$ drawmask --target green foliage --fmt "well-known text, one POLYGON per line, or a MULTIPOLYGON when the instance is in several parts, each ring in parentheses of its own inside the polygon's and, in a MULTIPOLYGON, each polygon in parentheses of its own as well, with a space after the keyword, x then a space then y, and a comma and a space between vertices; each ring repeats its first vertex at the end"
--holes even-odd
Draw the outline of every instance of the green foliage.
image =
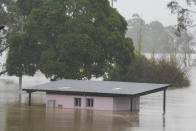
POLYGON ((185 1, 187 4, 187 6, 181 5, 181 2, 174 0, 170 1, 167 5, 167 6, 171 12, 171 13, 176 15, 177 17, 177 30, 176 35, 180 36, 181 31, 187 30, 187 29, 191 27, 195 27, 195 23, 193 15, 194 16, 196 14, 196 10, 194 10, 196 5, 196 1, 194 0, 185 0, 185 1))
POLYGON ((9 28, 3 28, 5 29, 1 30, 0 43, 0 56, 8 47, 8 45, 6 41, 7 39, 8 34, 9 34, 13 31, 15 30, 17 24, 16 23, 16 16, 15 11, 16 13, 15 2, 12 0, 0 0, 0 25, 4 25, 9 28))
MULTIPOLYGON (((29 60, 25 63, 36 64, 34 69, 38 69, 49 78, 53 80, 64 78, 77 79, 85 78, 89 79, 93 76, 98 77, 106 73, 113 63, 114 64, 124 67, 123 66, 130 63, 133 57, 133 52, 134 48, 131 39, 125 38, 126 28, 127 24, 125 20, 115 9, 111 8, 107 0, 66 0, 44 0, 44 2, 40 5, 31 9, 30 6, 25 6, 28 8, 20 11, 27 15, 30 12, 25 24, 25 32, 28 37, 27 41, 22 42, 11 40, 11 43, 17 43, 21 46, 22 50, 31 51, 31 46, 36 47, 33 51, 36 52, 35 61, 30 61, 32 56, 28 56, 24 51, 25 59, 23 62, 21 58, 17 57, 20 63, 19 65, 9 65, 15 63, 13 52, 18 56, 23 55, 13 50, 19 50, 12 47, 9 51, 9 56, 7 62, 10 74, 14 75, 18 75, 15 69, 28 74, 30 73, 25 71, 26 67, 23 67, 25 61, 29 60), (84 72, 80 72, 80 68, 84 70, 84 72), (32 40, 29 44, 28 40, 32 40)), ((31 5, 28 1, 18 1, 21 7, 26 4, 31 5)))
POLYGON ((127 68, 122 71, 121 67, 117 66, 109 72, 108 77, 105 77, 105 80, 120 81, 133 82, 137 82, 156 83, 161 83, 165 84, 166 83, 171 84, 174 86, 188 86, 190 82, 189 81, 187 75, 187 71, 180 67, 178 63, 176 61, 172 60, 173 61, 168 61, 163 59, 157 60, 152 59, 148 59, 144 56, 139 54, 137 54, 132 62, 127 68))
POLYGON ((41 7, 41 5, 43 1, 44 0, 17 0, 17 3, 16 3, 18 7, 20 10, 21 14, 23 14, 23 16, 28 16, 33 8, 38 8, 40 5, 41 7))
POLYGON ((31 44, 31 42, 26 34, 14 34, 10 36, 8 40, 9 46, 9 50, 7 59, 6 64, 6 70, 7 70, 9 75, 12 75, 21 76, 24 74, 31 75, 33 76, 37 68, 36 65, 38 60, 37 59, 37 52, 34 51, 38 51, 37 47, 35 45, 31 44))

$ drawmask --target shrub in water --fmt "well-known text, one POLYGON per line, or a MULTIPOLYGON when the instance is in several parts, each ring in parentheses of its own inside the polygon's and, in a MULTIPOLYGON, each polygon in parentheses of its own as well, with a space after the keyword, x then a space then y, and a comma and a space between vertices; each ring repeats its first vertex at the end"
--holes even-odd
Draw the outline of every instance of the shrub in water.
POLYGON ((137 82, 156 83, 161 83, 165 84, 166 83, 171 84, 174 86, 180 87, 183 86, 189 86, 190 80, 189 82, 188 75, 188 71, 184 68, 175 60, 174 59, 170 60, 161 59, 157 60, 153 59, 148 59, 144 56, 140 54, 136 54, 134 59, 131 64, 127 66, 128 67, 122 69, 122 68, 118 66, 113 66, 115 67, 108 72, 107 77, 105 75, 105 80, 120 81, 133 82, 137 82))

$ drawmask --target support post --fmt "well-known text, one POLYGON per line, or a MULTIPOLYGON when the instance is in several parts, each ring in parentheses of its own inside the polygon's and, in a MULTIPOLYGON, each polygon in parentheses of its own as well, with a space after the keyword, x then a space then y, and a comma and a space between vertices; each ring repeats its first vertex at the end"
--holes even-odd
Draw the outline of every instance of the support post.
POLYGON ((28 103, 30 107, 31 105, 31 93, 33 92, 28 92, 29 94, 29 102, 28 103))
POLYGON ((133 97, 131 95, 130 100, 130 111, 133 112, 133 97))
POLYGON ((163 92, 163 114, 165 114, 166 110, 166 87, 163 92))
POLYGON ((19 103, 21 103, 22 99, 22 74, 19 78, 19 103))

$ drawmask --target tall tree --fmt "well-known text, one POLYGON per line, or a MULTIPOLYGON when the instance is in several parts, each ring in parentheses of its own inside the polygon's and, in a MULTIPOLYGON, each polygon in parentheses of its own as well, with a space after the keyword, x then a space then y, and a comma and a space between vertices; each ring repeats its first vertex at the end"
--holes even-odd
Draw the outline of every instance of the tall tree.
POLYGON ((36 70, 36 65, 35 63, 37 62, 36 57, 38 49, 37 50, 36 45, 32 44, 33 40, 32 42, 28 37, 27 34, 23 33, 19 33, 21 34, 13 34, 9 37, 8 41, 9 45, 9 50, 6 63, 6 68, 8 71, 8 75, 15 75, 19 77, 25 74, 30 76, 34 75, 34 74, 36 70), (31 50, 28 49, 31 48, 31 50))
MULTIPOLYGON (((155 52, 155 51, 160 53, 161 52, 169 52, 169 48, 171 45, 171 43, 168 43, 168 35, 167 27, 165 27, 158 21, 153 21, 148 24, 145 24, 145 21, 137 15, 134 15, 134 16, 132 19, 128 20, 128 30, 126 36, 132 38, 134 42, 136 49, 140 52, 155 52)), ((171 42, 173 42, 172 40, 171 42)))
MULTIPOLYGON (((29 15, 32 9, 34 8, 38 8, 42 4, 43 0, 17 0, 16 4, 19 10, 20 16, 19 22, 21 25, 19 31, 21 32, 17 32, 21 34, 21 36, 16 36, 18 35, 15 36, 17 40, 18 37, 20 38, 21 37, 22 39, 18 39, 21 40, 21 43, 27 42, 30 42, 24 38, 22 37, 24 37, 26 36, 23 36, 24 30, 24 24, 26 20, 26 19, 29 15)), ((24 69, 22 70, 19 71, 21 71, 19 77, 19 88, 21 91, 22 87, 22 82, 23 70, 26 70, 24 69)), ((17 64, 24 65, 23 63, 19 63, 17 64)), ((31 58, 28 59, 32 60, 31 58)), ((27 46, 28 43, 26 43, 27 46)), ((22 62, 21 60, 20 62, 22 62)))
MULTIPOLYGON (((24 32, 24 25, 25 21, 29 14, 32 9, 32 8, 37 7, 41 4, 42 0, 17 0, 10 0, 8 1, 2 0, 0 4, 1 4, 1 8, 0 6, 1 11, 0 15, 5 17, 3 17, 3 21, 7 28, 6 29, 3 35, 4 37, 0 47, 1 47, 0 53, 4 52, 8 50, 11 50, 8 54, 7 62, 5 63, 9 64, 4 66, 6 66, 6 70, 3 70, 0 74, 0 75, 7 72, 8 70, 8 74, 14 74, 12 73, 16 70, 9 65, 13 64, 12 66, 17 66, 17 71, 16 73, 15 71, 15 75, 19 77, 19 102, 21 99, 22 79, 22 75, 25 74, 26 70, 31 70, 29 69, 25 69, 27 68, 26 64, 20 62, 24 62, 24 57, 20 56, 23 54, 19 54, 15 56, 12 54, 20 53, 18 51, 25 47, 26 49, 26 46, 24 46, 24 42, 28 42, 27 37, 24 32), (14 61, 14 60, 10 62, 9 59, 17 59, 14 61), (17 62, 18 63, 11 63, 13 62, 17 62), (13 69, 11 72, 9 70, 13 69)), ((32 64, 31 62, 29 67, 32 68, 32 64)), ((30 57, 29 60, 33 60, 30 57)))
POLYGON ((189 66, 191 65, 190 58, 191 60, 191 55, 194 51, 192 47, 191 49, 191 45, 193 38, 193 36, 185 31, 184 31, 182 32, 181 33, 181 38, 180 36, 177 40, 178 43, 180 43, 180 50, 184 55, 183 60, 185 67, 189 66))
POLYGON ((172 14, 177 14, 177 22, 178 20, 177 29, 178 32, 175 33, 178 35, 180 35, 180 32, 183 30, 187 30, 187 28, 194 27, 196 26, 195 22, 194 21, 191 17, 193 16, 191 15, 196 15, 196 10, 191 10, 195 8, 192 7, 195 7, 196 3, 196 1, 194 0, 184 0, 187 4, 187 6, 183 7, 185 6, 178 4, 180 3, 175 0, 174 0, 170 2, 169 2, 167 6, 171 11, 172 14), (187 7, 188 5, 188 9, 187 7))
POLYGON ((137 51, 142 52, 143 41, 143 37, 145 30, 145 21, 138 15, 140 14, 134 14, 132 17, 132 19, 128 20, 128 28, 129 28, 127 32, 127 36, 131 36, 133 38, 135 46, 136 46, 137 51))
MULTIPOLYGON (((45 0, 40 7, 33 8, 28 17, 25 26, 25 31, 28 38, 36 49, 35 48, 36 55, 32 57, 36 59, 34 62, 27 64, 35 64, 37 68, 49 78, 53 80, 65 78, 80 79, 84 78, 89 79, 93 76, 99 77, 106 73, 108 69, 112 67, 114 64, 124 66, 130 63, 133 57, 133 52, 134 48, 131 39, 125 38, 126 28, 127 24, 125 20, 115 9, 111 8, 107 0, 77 0, 73 1, 61 0, 58 1, 54 0, 45 0), (85 70, 80 73, 80 69, 85 70)), ((11 64, 14 60, 11 52, 9 56, 7 60, 8 68, 8 72, 12 73, 12 75, 17 75, 16 69, 25 63, 21 61, 20 65, 15 65, 11 64)), ((29 48, 24 49, 28 52, 32 50, 30 46, 26 44, 29 48)), ((26 56, 25 61, 31 56, 26 56)), ((12 48, 8 51, 12 52, 12 48)))
POLYGON ((6 42, 7 37, 14 29, 14 23, 16 19, 16 15, 14 11, 15 9, 14 3, 16 3, 12 0, 7 1, 3 0, 0 0, 0 25, 5 25, 7 28, 3 30, 2 30, 1 34, 0 43, 0 54, 1 54, 8 48, 8 44, 6 42))
MULTIPOLYGON (((18 9, 16 5, 16 1, 14 0, 0 0, 0 25, 4 25, 5 26, 4 30, 1 31, 0 46, 0 57, 3 53, 6 54, 8 49, 9 49, 9 45, 7 41, 9 34, 10 36, 13 32, 17 32, 19 28, 17 28, 21 25, 18 22, 19 18, 18 9)), ((5 67, 5 65, 4 61, 1 61, 1 68, 0 75, 5 74, 7 72, 4 67, 5 67)))

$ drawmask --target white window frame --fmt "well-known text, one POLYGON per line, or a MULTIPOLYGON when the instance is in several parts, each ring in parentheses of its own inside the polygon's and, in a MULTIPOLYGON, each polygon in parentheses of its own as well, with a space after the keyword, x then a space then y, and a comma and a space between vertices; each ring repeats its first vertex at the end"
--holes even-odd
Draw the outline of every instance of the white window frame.
POLYGON ((52 105, 52 107, 55 108, 56 106, 56 100, 54 99, 49 99, 47 102, 47 106, 50 107, 51 107, 51 103, 52 105))
POLYGON ((77 107, 81 107, 82 103, 82 99, 79 97, 75 97, 74 100, 74 106, 77 107), (80 100, 78 102, 75 100, 80 100))
POLYGON ((89 108, 93 108, 94 106, 94 99, 92 98, 86 98, 86 107, 89 108))

